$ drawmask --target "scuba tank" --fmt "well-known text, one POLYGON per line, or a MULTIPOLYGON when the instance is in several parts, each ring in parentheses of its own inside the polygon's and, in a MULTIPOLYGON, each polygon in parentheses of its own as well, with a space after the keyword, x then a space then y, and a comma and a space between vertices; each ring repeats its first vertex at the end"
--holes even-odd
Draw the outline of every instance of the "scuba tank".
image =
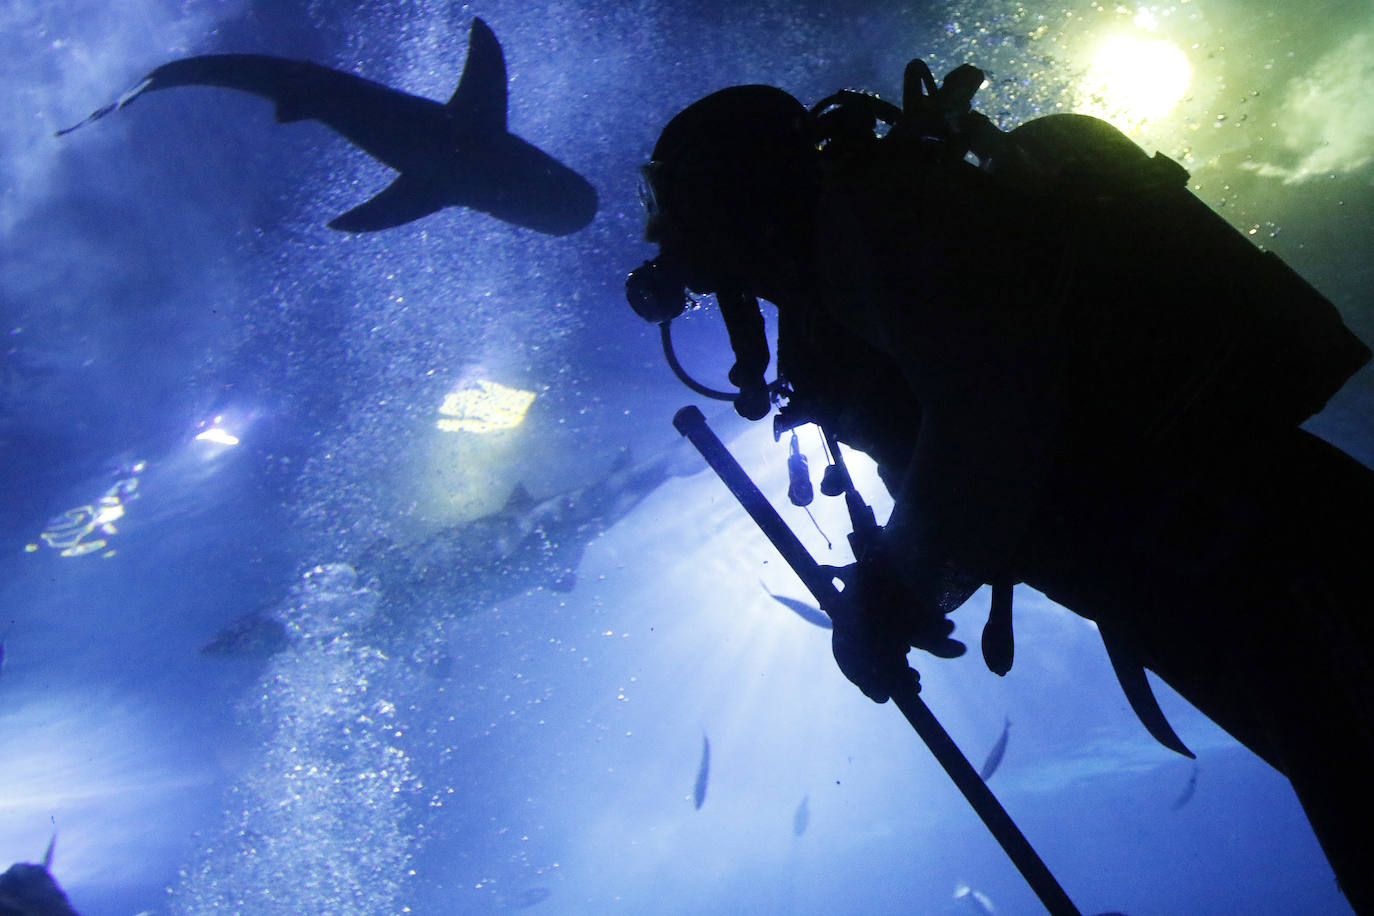
POLYGON ((1188 171, 1160 152, 1151 157, 1111 124, 1080 114, 1055 114, 1030 121, 999 137, 980 167, 1015 192, 1032 198, 1048 219, 1070 228, 1069 275, 1058 282, 1076 301, 1070 318, 1082 344, 1102 420, 1112 413, 1129 418, 1147 441, 1214 441, 1255 428, 1295 427, 1316 413, 1370 357, 1370 350, 1347 329, 1336 307, 1273 253, 1259 249, 1187 189, 1188 171), (1123 377, 1122 365, 1144 370, 1132 378, 1123 377))

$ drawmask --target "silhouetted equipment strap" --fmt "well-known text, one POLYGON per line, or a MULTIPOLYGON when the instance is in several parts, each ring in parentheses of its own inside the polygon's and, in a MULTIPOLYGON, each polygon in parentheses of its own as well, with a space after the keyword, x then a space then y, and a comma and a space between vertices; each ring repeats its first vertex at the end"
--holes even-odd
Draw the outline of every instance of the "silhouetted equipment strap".
MULTIPOLYGON (((1082 916, 1073 903, 999 802, 926 705, 913 682, 891 687, 892 699, 1002 847, 1052 916, 1082 916)), ((694 405, 679 410, 672 421, 676 429, 691 442, 823 607, 834 607, 841 598, 830 576, 814 559, 706 423, 704 416, 694 405)))

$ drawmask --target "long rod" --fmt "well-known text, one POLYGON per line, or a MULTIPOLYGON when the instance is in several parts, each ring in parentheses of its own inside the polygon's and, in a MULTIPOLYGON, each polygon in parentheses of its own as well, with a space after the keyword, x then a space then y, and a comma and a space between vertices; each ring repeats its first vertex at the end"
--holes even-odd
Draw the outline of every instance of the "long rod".
MULTIPOLYGON (((915 683, 893 685, 891 691, 894 702, 977 813, 1052 916, 1082 916, 1078 910, 989 788, 922 700, 915 683)), ((674 427, 691 442, 823 607, 834 607, 841 598, 829 575, 814 559, 711 429, 699 409, 691 405, 678 411, 673 420, 674 427)))

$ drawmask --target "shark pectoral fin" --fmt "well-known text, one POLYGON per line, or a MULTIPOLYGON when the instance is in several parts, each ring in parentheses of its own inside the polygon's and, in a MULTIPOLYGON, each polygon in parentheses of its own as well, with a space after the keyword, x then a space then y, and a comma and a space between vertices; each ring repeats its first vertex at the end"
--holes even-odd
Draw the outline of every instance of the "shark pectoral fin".
POLYGON ((1172 728, 1160 708, 1146 677, 1144 669, 1130 636, 1121 628, 1098 620, 1098 628, 1114 671, 1132 709, 1150 734, 1165 747, 1195 760, 1195 754, 1187 748, 1172 728))
POLYGON ((389 186, 366 202, 337 217, 328 224, 329 228, 350 232, 369 232, 395 227, 433 213, 445 206, 445 202, 430 185, 402 174, 395 179, 389 186))
POLYGON ((468 129, 481 135, 506 132, 507 126, 507 75, 502 47, 492 31, 480 18, 474 18, 470 31, 468 52, 461 78, 446 106, 450 111, 461 114, 468 129))

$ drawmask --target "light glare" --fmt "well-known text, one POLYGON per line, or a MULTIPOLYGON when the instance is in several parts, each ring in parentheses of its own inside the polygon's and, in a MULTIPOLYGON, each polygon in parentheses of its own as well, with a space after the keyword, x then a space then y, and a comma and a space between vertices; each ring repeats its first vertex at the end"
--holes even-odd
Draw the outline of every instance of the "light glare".
POLYGON ((1080 111, 1102 118, 1124 129, 1138 128, 1148 121, 1168 113, 1187 93, 1191 77, 1191 70, 1186 57, 1178 47, 1169 41, 1121 35, 1107 40, 1100 48, 1084 80, 1077 106, 1080 111))
POLYGON ((233 446, 239 444, 240 440, 238 438, 221 427, 216 426, 203 431, 194 437, 199 441, 205 441, 226 446, 233 446))

